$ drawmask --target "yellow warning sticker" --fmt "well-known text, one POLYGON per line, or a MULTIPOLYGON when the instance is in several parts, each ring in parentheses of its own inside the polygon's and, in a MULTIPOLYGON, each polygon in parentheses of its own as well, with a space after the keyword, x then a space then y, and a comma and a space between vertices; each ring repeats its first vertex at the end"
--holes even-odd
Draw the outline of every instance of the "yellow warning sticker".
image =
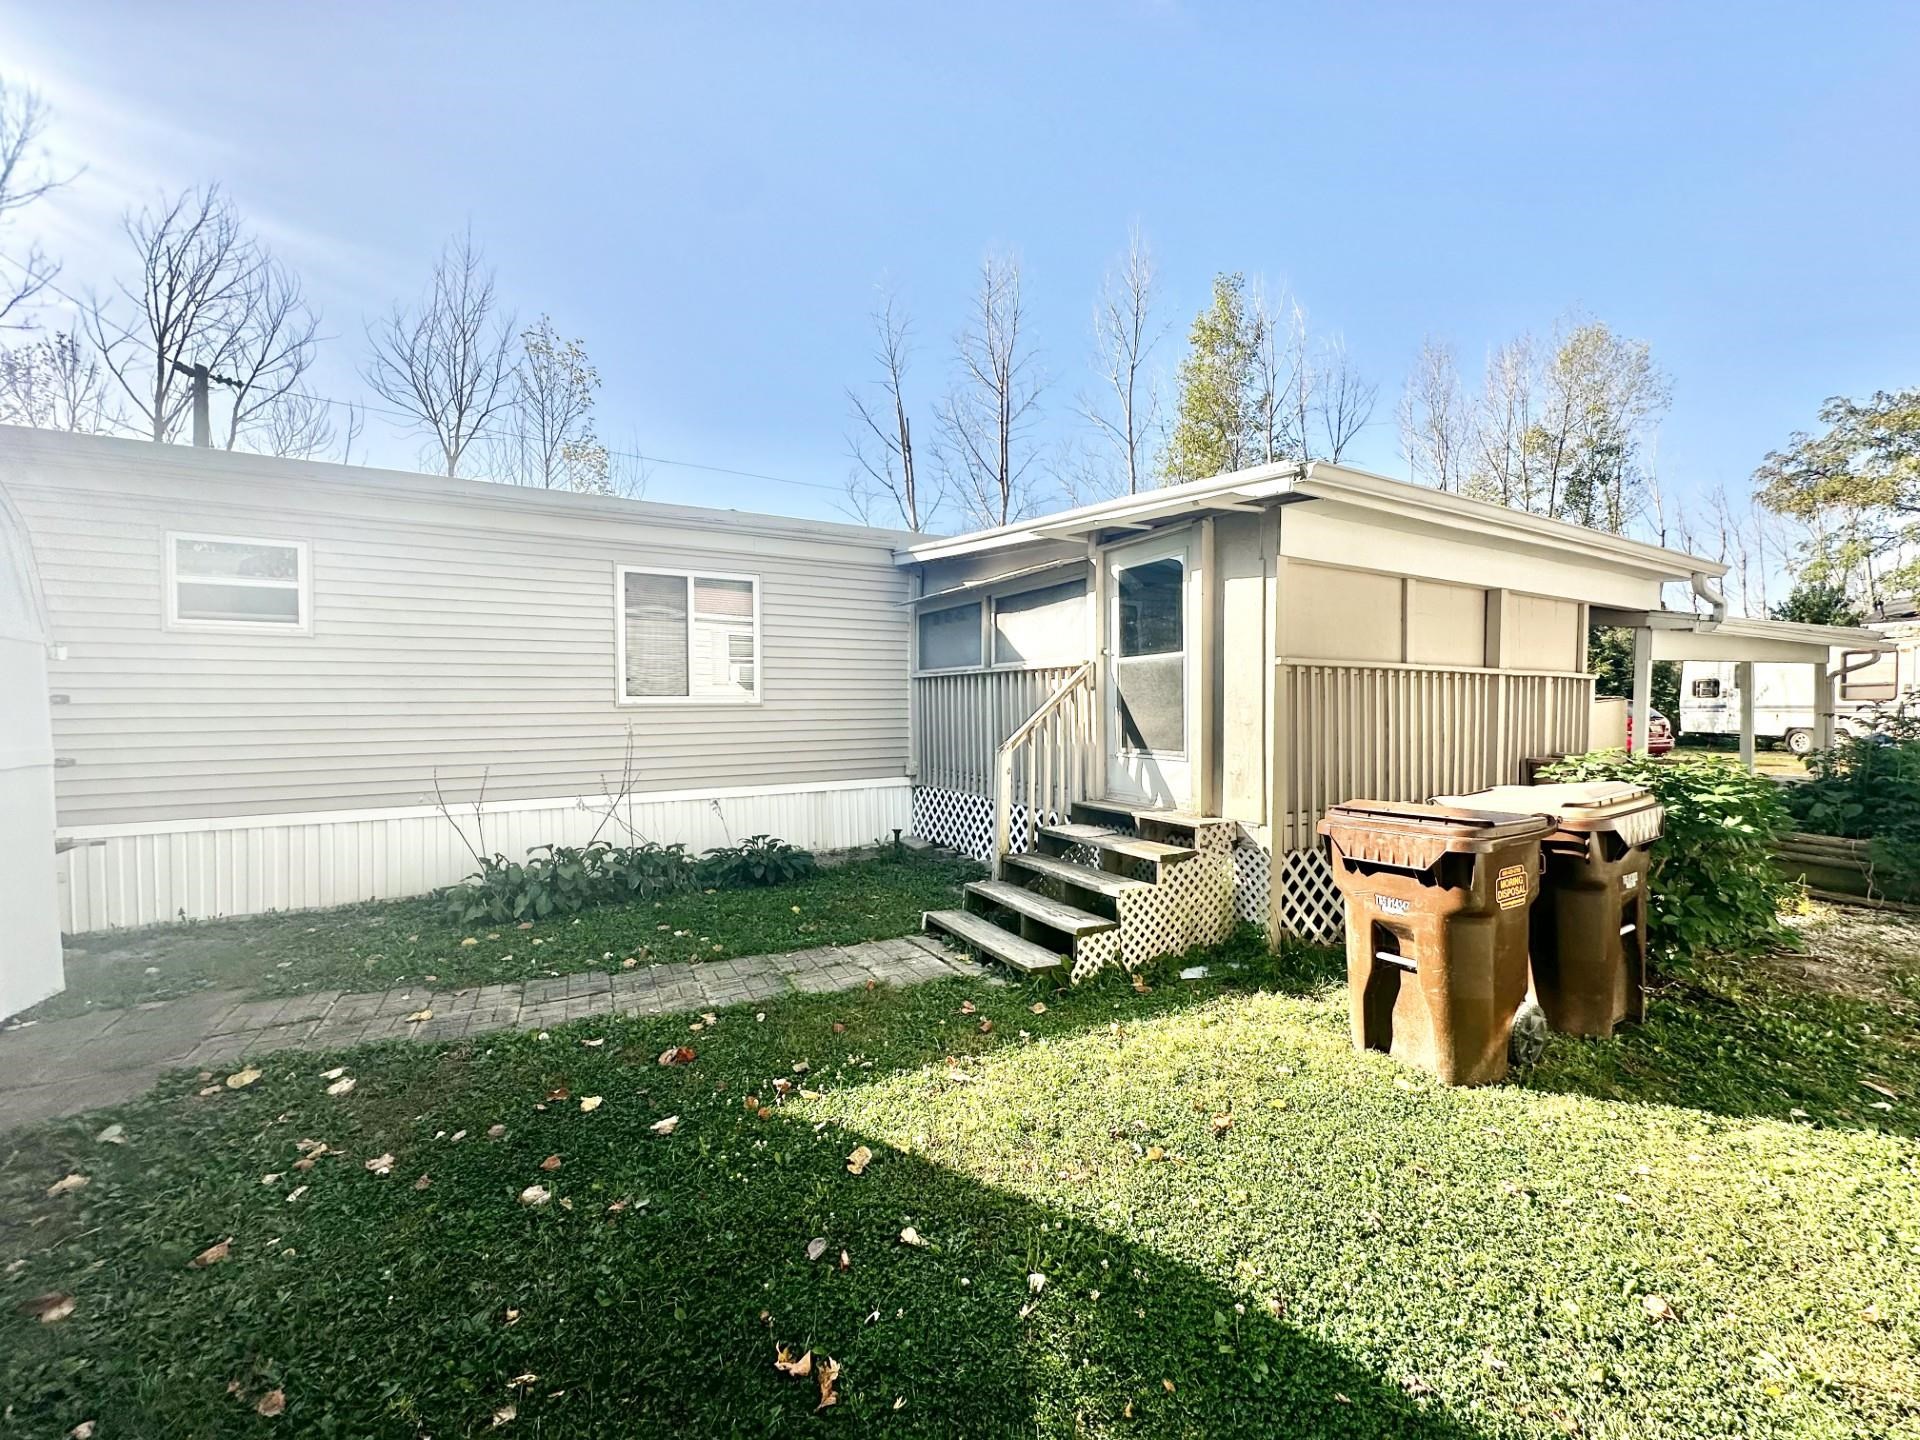
POLYGON ((1526 866, 1517 864, 1501 868, 1496 875, 1495 899, 1499 907, 1504 910, 1522 907, 1526 904, 1528 896, 1528 875, 1526 866))

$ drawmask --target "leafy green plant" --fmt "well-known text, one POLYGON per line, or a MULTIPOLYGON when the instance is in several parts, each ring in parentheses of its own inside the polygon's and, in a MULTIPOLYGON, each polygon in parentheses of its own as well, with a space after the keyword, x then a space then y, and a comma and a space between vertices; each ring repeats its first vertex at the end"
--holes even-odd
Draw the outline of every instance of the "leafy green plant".
POLYGON ((544 919, 554 914, 573 914, 593 906, 660 897, 695 887, 719 889, 779 884, 812 875, 816 864, 811 853, 770 836, 758 835, 737 846, 717 848, 695 861, 682 845, 642 844, 622 847, 598 840, 583 846, 534 846, 522 862, 498 854, 480 859, 478 871, 445 892, 446 914, 460 924, 483 920, 499 923, 544 919))
POLYGON ((736 846, 714 848, 703 855, 698 863, 697 874, 701 885, 717 888, 763 886, 785 883, 812 874, 817 863, 812 853, 772 836, 762 834, 748 837, 736 846))
POLYGON ((1612 750, 1569 758, 1545 771, 1549 780, 1620 780, 1644 786, 1655 794, 1666 810, 1662 839, 1654 847, 1649 877, 1649 942, 1656 955, 1667 962, 1716 953, 1748 955, 1769 947, 1779 935, 1778 912, 1790 889, 1772 864, 1772 843, 1787 827, 1787 815, 1777 783, 1707 757, 1659 759, 1612 750))
POLYGON ((1875 888, 1896 899, 1920 899, 1920 717, 1902 716, 1884 722, 1882 734, 1842 738, 1833 749, 1817 753, 1808 760, 1811 779, 1791 791, 1786 802, 1796 824, 1804 831, 1837 837, 1869 840, 1875 888))

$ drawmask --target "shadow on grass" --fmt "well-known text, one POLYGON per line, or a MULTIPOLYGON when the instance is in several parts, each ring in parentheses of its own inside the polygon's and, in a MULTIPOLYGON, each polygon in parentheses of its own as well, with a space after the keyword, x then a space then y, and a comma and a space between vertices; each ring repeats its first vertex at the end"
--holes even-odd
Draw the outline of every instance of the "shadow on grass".
MULTIPOLYGON (((25 1260, 11 1295, 71 1292, 76 1311, 55 1326, 0 1311, 0 1380, 16 1423, 56 1434, 91 1418, 104 1434, 481 1434, 511 1404, 515 1435, 788 1434, 814 1422, 913 1435, 1271 1435, 1469 1440, 1476 1432, 1272 1311, 1251 1277, 1241 1289, 1098 1225, 776 1102, 772 1078, 809 1054, 836 1091, 1008 1047, 1014 1019, 1039 1042, 1211 1001, 1220 982, 1178 983, 1162 968, 1142 996, 1116 976, 1066 995, 957 982, 735 1010, 689 1038, 686 1017, 582 1022, 542 1040, 510 1034, 439 1047, 398 1043, 339 1055, 270 1057, 256 1086, 206 1096, 184 1075, 138 1105, 30 1134, 0 1166, 0 1246, 25 1260), (780 1345, 840 1362, 839 1402, 816 1422, 817 1382, 775 1372, 780 1345), (361 1081, 352 1097, 328 1098, 315 1078, 339 1058, 361 1081), (700 1046, 697 1065, 661 1067, 656 1048, 681 1036, 700 1046), (50 1202, 45 1175, 86 1170, 86 1189, 50 1202), (334 1149, 307 1173, 290 1168, 305 1136, 334 1149), (268 1423, 250 1407, 274 1388, 286 1393, 286 1416, 268 1423), (197 1270, 187 1260, 230 1235, 231 1258, 197 1270), (959 1005, 968 995, 1003 1017, 990 1033, 959 1005), (848 1156, 864 1143, 876 1156, 863 1175, 848 1174, 848 1156), (106 1120, 124 1124, 126 1145, 92 1142, 106 1120), (367 1173, 367 1158, 398 1156, 388 1176, 367 1173), (544 1205, 518 1201, 530 1183, 551 1191, 544 1205), (666 1113, 682 1117, 669 1137, 650 1129, 666 1113), (574 1102, 587 1093, 608 1098, 588 1116, 574 1102)), ((1288 959, 1265 963, 1246 941, 1208 956, 1216 974, 1285 986, 1321 983, 1288 959)))

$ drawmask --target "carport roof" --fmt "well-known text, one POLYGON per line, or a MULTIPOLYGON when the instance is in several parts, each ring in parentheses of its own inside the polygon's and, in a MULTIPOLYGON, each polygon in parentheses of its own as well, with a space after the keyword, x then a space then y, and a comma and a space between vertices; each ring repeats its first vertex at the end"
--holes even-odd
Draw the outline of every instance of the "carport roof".
POLYGON ((1654 660, 1763 661, 1797 663, 1825 663, 1834 649, 1849 651, 1892 651, 1897 643, 1872 629, 1730 617, 1715 623, 1710 616, 1682 611, 1639 611, 1594 607, 1590 613, 1593 624, 1651 630, 1654 660))

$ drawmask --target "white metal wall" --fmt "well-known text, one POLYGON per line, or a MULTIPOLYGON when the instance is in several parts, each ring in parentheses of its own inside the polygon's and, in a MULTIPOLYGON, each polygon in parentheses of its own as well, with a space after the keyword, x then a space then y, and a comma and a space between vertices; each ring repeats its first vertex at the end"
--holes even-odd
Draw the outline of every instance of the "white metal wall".
MULTIPOLYGON (((63 858, 60 880, 61 920, 70 933, 175 920, 321 907, 372 899, 418 895, 459 880, 474 870, 473 857, 446 817, 430 806, 372 811, 334 812, 69 828, 66 833, 80 844, 63 858)), ((624 843, 628 825, 640 838, 703 850, 765 832, 817 851, 871 844, 911 825, 910 782, 902 779, 636 795, 620 807, 618 821, 601 826, 606 802, 599 796, 492 802, 478 825, 471 806, 455 806, 455 817, 477 849, 519 858, 534 844, 586 842, 599 827, 602 838, 624 843)))
POLYGON ((55 899, 55 808, 43 604, 24 523, 0 487, 0 1017, 16 1013, 63 988, 63 967, 55 899))

